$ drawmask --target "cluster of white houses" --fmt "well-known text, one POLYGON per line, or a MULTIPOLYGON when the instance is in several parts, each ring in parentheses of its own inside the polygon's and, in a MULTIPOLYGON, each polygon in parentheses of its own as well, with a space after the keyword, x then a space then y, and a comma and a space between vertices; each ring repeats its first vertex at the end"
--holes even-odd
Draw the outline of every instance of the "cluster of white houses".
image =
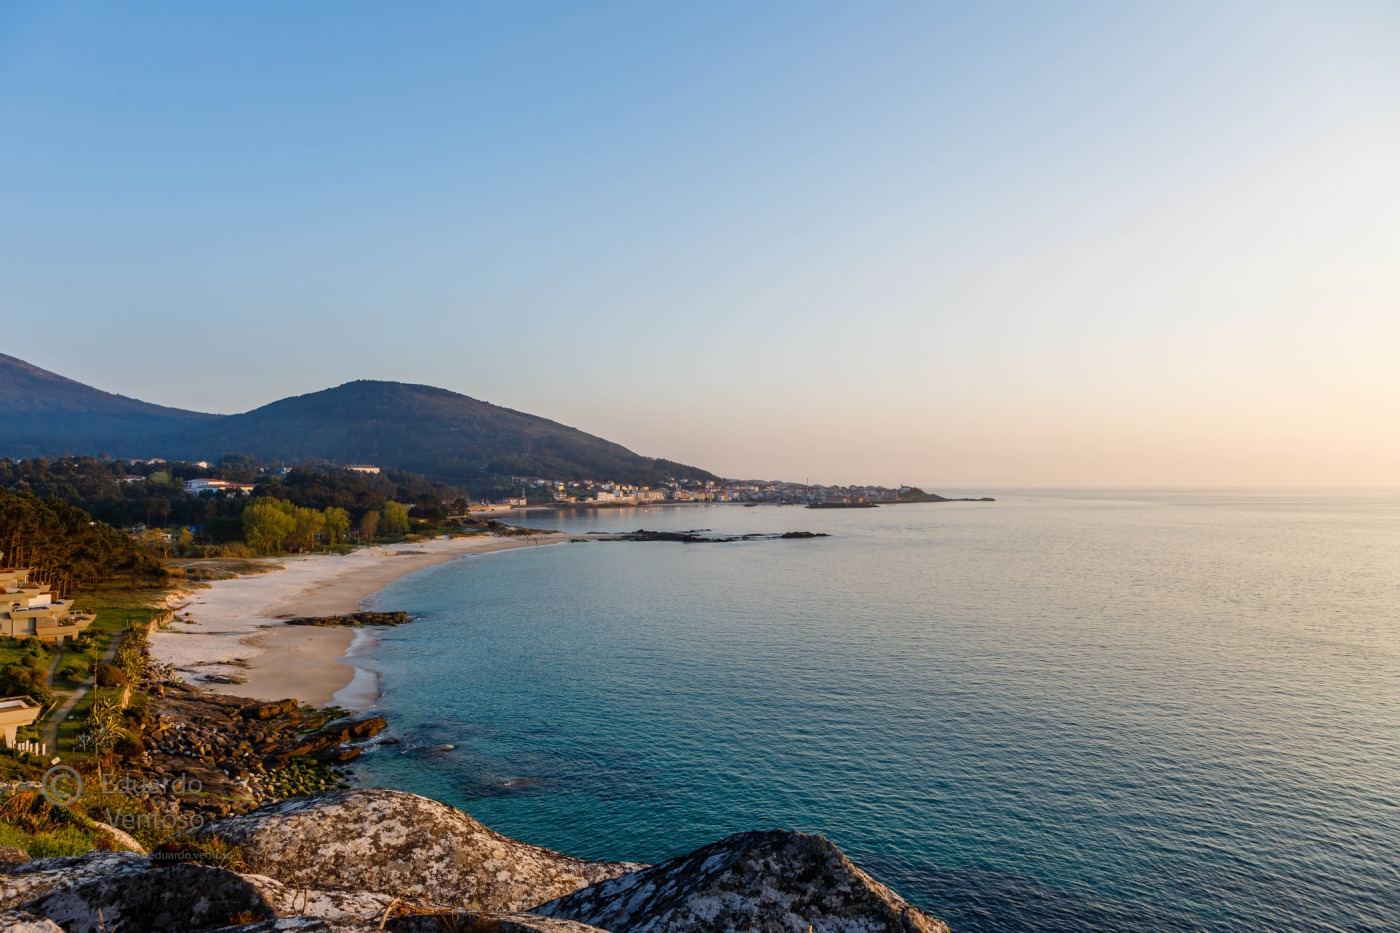
POLYGON ((561 503, 640 504, 669 501, 728 501, 790 503, 881 501, 894 501, 907 487, 896 489, 879 486, 853 486, 845 487, 773 482, 721 483, 687 483, 673 482, 657 488, 610 483, 548 481, 528 478, 523 482, 538 487, 552 488, 554 499, 561 503))

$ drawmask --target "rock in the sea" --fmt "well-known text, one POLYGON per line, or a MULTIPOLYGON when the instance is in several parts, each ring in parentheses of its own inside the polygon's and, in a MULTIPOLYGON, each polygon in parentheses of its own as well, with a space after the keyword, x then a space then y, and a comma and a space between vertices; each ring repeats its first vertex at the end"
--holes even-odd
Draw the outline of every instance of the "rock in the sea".
POLYGON ((825 837, 780 830, 739 834, 651 868, 591 886, 535 909, 540 915, 583 922, 615 933, 748 933, 753 930, 793 933, 949 933, 946 924, 927 916, 856 867, 825 837))
POLYGON ((493 832, 460 811, 431 799, 400 791, 356 789, 297 798, 206 825, 200 832, 240 848, 249 869, 291 885, 303 885, 325 890, 389 892, 411 902, 489 911, 523 911, 564 894, 638 870, 639 864, 590 862, 513 840, 493 832))

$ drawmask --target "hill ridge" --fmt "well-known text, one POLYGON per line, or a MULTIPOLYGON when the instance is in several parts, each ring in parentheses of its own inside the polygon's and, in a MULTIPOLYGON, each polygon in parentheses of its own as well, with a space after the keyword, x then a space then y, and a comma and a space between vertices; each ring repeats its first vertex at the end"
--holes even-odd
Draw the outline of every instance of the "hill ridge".
POLYGON ((0 359, 0 389, 9 381, 32 380, 23 393, 0 393, 0 455, 26 457, 78 453, 107 453, 114 456, 212 460, 229 453, 247 454, 265 461, 367 463, 413 472, 454 485, 472 484, 490 475, 526 475, 557 479, 599 479, 651 485, 668 478, 718 479, 707 471, 665 459, 642 456, 618 444, 561 423, 434 386, 385 380, 353 380, 334 387, 281 399, 236 415, 212 415, 167 408, 107 393, 11 357, 0 359), (88 409, 72 409, 86 399, 88 409), (45 390, 53 397, 43 405, 45 390))

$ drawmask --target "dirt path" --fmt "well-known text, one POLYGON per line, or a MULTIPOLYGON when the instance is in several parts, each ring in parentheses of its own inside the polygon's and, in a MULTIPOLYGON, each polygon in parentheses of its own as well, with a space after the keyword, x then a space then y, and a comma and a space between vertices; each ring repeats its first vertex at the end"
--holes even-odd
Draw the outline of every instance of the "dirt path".
MULTIPOLYGON (((57 735, 59 727, 76 705, 95 686, 96 664, 92 677, 85 683, 79 686, 67 700, 49 715, 41 728, 41 741, 47 744, 48 749, 52 754, 57 755, 57 735)), ((118 631, 101 658, 101 662, 110 663, 119 647, 125 631, 118 631)), ((49 681, 51 686, 54 671, 50 670, 49 681)), ((56 670, 57 660, 53 666, 56 670)))

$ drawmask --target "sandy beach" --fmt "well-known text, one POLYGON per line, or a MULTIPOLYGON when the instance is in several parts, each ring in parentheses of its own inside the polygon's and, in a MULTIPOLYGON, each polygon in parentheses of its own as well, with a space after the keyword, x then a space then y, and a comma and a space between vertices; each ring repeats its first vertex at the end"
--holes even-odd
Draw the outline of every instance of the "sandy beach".
POLYGON ((353 710, 372 706, 379 694, 375 672, 352 664, 375 646, 372 630, 356 628, 289 626, 280 619, 356 612, 380 589, 405 575, 453 560, 514 548, 567 542, 565 534, 551 534, 525 537, 472 537, 435 540, 381 548, 363 548, 346 555, 312 555, 271 560, 285 569, 213 582, 206 588, 178 591, 167 599, 177 619, 149 639, 153 660, 174 665, 185 680, 224 694, 272 700, 290 697, 316 707, 333 703, 353 710), (240 680, 224 684, 206 679, 212 676, 240 680))

